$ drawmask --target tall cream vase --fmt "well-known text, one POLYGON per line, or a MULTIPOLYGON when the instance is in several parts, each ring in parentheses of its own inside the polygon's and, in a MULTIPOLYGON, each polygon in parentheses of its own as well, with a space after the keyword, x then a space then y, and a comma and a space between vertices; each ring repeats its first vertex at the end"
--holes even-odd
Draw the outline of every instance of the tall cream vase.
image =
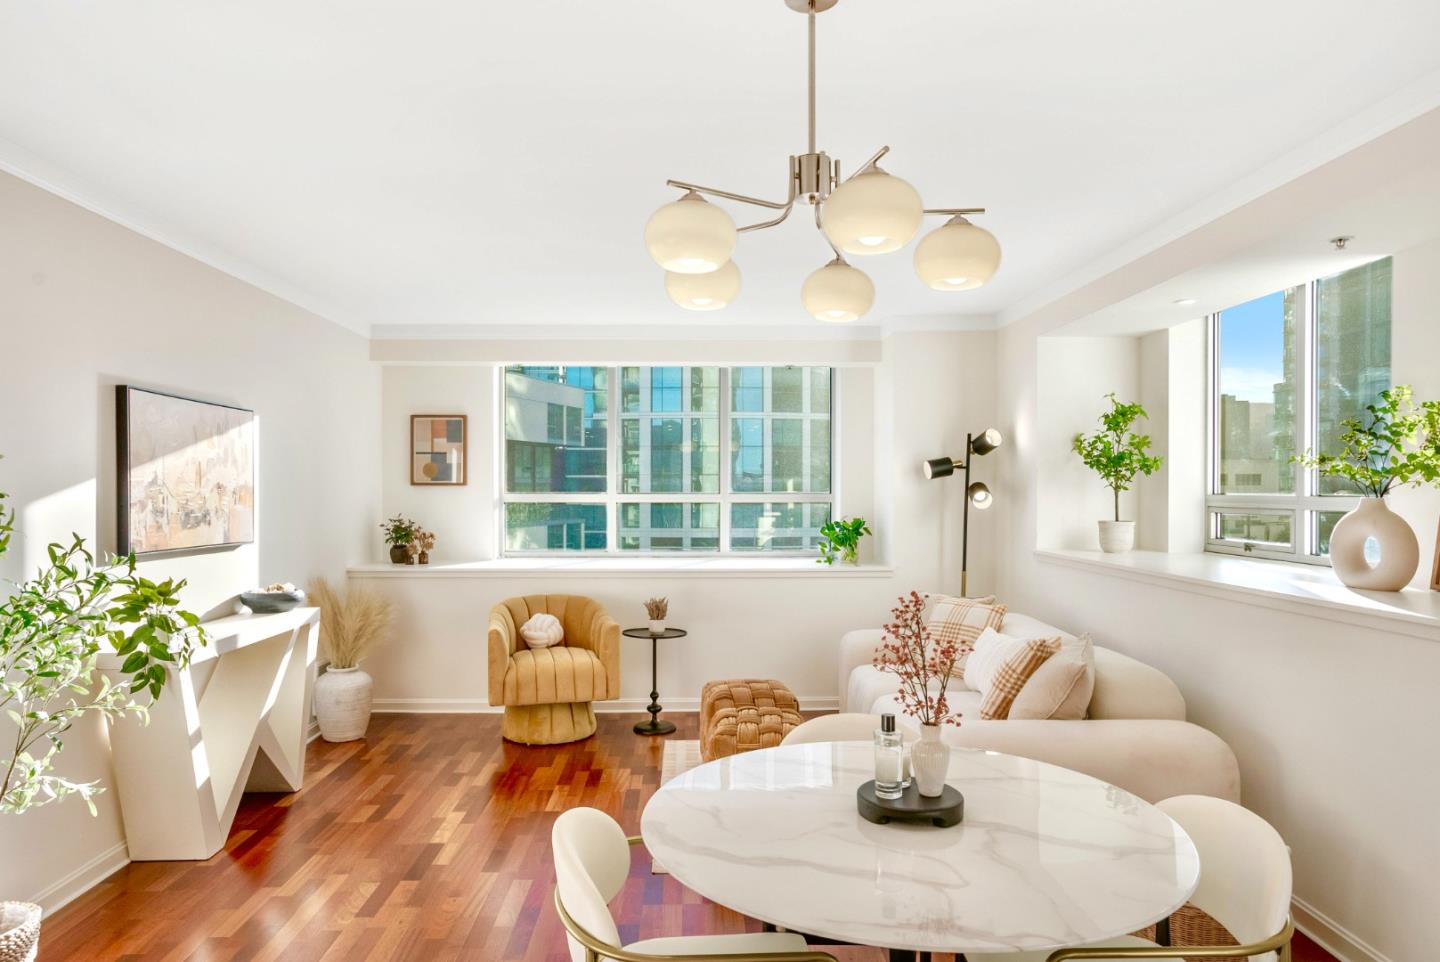
POLYGON ((315 712, 322 737, 328 742, 344 742, 364 738, 372 712, 373 678, 357 666, 345 668, 330 667, 316 679, 314 694, 315 712))
POLYGON ((1365 497, 1357 507, 1339 520, 1332 531, 1329 548, 1332 566, 1339 580, 1349 587, 1363 590, 1398 591, 1404 588, 1414 576, 1419 564, 1419 546, 1417 537, 1407 522, 1391 510, 1383 498, 1365 497), (1373 537, 1381 554, 1378 563, 1371 565, 1365 554, 1365 543, 1373 537))
POLYGON ((922 797, 935 798, 942 796, 950 760, 950 746, 941 739, 940 725, 922 724, 920 728, 920 740, 914 744, 911 750, 911 766, 918 792, 922 797))

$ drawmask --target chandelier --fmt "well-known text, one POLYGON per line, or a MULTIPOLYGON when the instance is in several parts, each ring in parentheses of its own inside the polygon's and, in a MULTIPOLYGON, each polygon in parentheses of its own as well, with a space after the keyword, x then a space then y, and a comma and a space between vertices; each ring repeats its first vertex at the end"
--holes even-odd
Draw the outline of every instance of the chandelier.
POLYGON ((700 311, 723 309, 739 295, 742 277, 732 258, 739 234, 773 227, 785 221, 798 201, 813 206, 815 223, 833 251, 833 259, 806 277, 800 293, 805 308, 816 320, 839 323, 855 322, 873 306, 874 285, 868 275, 847 263, 846 255, 865 257, 893 252, 907 245, 920 228, 924 215, 944 215, 950 219, 919 242, 913 260, 920 279, 933 290, 956 291, 977 288, 990 280, 1000 264, 1000 246, 993 235, 966 218, 985 212, 983 208, 925 208, 917 191, 909 183, 882 170, 877 164, 891 149, 884 146, 842 181, 839 161, 816 149, 816 14, 832 8, 839 0, 784 0, 788 7, 808 17, 808 151, 789 157, 787 200, 776 202, 672 179, 666 186, 684 191, 680 198, 659 208, 646 223, 645 242, 651 257, 666 271, 665 286, 670 299, 683 308, 700 311), (701 195, 725 199, 779 212, 768 220, 737 227, 731 216, 701 195))

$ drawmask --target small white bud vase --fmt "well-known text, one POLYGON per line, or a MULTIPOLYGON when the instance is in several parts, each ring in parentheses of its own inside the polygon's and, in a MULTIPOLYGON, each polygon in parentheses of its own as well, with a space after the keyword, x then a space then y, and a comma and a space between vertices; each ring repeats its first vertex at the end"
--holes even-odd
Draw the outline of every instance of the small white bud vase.
POLYGON ((662 619, 651 619, 649 622, 649 630, 652 635, 660 635, 664 633, 666 629, 666 620, 662 619))
POLYGON ((1417 537, 1407 522, 1391 510, 1383 498, 1366 498, 1336 523, 1331 535, 1329 547, 1332 566, 1339 580, 1348 587, 1364 590, 1398 591, 1404 588, 1414 576, 1419 564, 1419 546, 1417 537), (1365 555, 1366 542, 1373 537, 1381 555, 1373 566, 1365 555))
POLYGON ((920 739, 911 750, 911 765, 916 786, 920 795, 929 798, 940 797, 943 793, 949 764, 951 748, 940 738, 940 726, 923 724, 920 728, 920 739))
POLYGON ((314 693, 315 712, 322 737, 328 742, 344 742, 363 738, 368 727, 372 709, 373 678, 357 667, 339 668, 330 667, 316 679, 314 693))
POLYGON ((1099 542, 1102 551, 1106 553, 1126 553, 1133 549, 1135 540, 1135 521, 1107 521, 1103 520, 1098 522, 1099 528, 1099 542))

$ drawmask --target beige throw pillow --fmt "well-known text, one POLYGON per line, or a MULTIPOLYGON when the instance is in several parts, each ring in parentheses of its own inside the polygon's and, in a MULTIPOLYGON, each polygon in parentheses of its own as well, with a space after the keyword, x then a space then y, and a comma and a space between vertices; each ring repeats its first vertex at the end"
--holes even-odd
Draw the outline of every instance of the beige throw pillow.
MULTIPOLYGON (((1040 665, 1014 698, 1007 715, 1009 719, 1067 720, 1081 720, 1085 718, 1094 688, 1093 649, 1089 660, 1085 656, 1085 649, 1069 645, 1040 665)), ((1088 642, 1088 635, 1082 638, 1088 642)))
POLYGON ((519 630, 520 635, 530 649, 546 648, 559 644, 563 639, 563 631, 562 624, 556 616, 546 613, 535 613, 519 630))
POLYGON ((1008 636, 993 628, 986 628, 976 641, 974 648, 964 666, 963 679, 966 686, 983 695, 987 694, 997 673, 1006 660, 1023 650, 1026 639, 1008 636))
POLYGON ((926 625, 935 643, 954 642, 959 646, 960 654, 956 662, 957 671, 963 668, 978 638, 988 629, 997 629, 1003 621, 1008 606, 991 604, 978 599, 967 599, 948 596, 932 596, 933 601, 926 625))
POLYGON ((1004 719, 1008 717, 1012 703, 1023 687, 1043 664, 1060 650, 1060 641, 1057 637, 1046 639, 1028 639, 1023 642, 1023 648, 1005 660, 995 673, 980 708, 980 719, 1004 719))

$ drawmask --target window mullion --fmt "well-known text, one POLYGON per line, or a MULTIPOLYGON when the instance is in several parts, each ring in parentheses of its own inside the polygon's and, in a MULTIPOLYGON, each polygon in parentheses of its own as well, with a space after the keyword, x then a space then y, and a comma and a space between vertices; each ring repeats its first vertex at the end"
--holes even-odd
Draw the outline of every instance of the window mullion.
POLYGON ((719 549, 722 553, 731 551, 731 521, 730 501, 733 494, 732 460, 731 453, 732 409, 730 383, 730 368, 722 365, 719 370, 719 386, 720 390, 719 407, 720 418, 719 437, 719 486, 720 506, 719 533, 719 549))

